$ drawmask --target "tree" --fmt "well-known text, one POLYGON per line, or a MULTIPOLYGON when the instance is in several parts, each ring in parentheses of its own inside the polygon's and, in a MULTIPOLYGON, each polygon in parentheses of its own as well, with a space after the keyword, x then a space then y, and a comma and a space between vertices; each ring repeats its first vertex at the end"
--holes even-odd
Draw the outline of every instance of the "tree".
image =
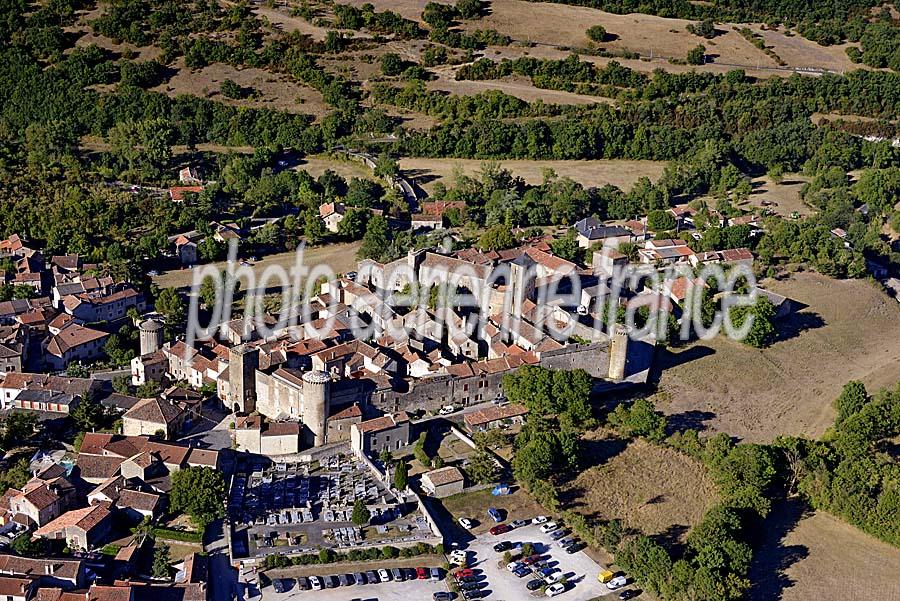
POLYGON ((839 396, 835 399, 833 404, 837 414, 835 424, 839 425, 848 417, 857 413, 869 402, 870 398, 862 382, 854 380, 845 384, 839 396))
POLYGON ((604 42, 607 36, 607 31, 603 26, 599 25, 589 27, 586 31, 588 38, 595 42, 600 43, 604 42))
POLYGON ((692 34, 709 39, 714 38, 717 34, 714 23, 711 19, 706 19, 695 24, 689 24, 686 29, 692 34))
POLYGON ((371 213, 367 209, 351 208, 346 211, 343 219, 338 224, 338 234, 346 240, 351 241, 358 240, 364 236, 371 213))
POLYGON ((701 65, 705 63, 705 54, 706 48, 701 44, 691 49, 688 53, 686 59, 687 63, 693 65, 701 65))
POLYGON ((609 416, 608 420, 610 424, 618 430, 625 436, 633 436, 644 437, 652 441, 659 442, 666 438, 666 418, 658 412, 650 401, 644 398, 639 398, 629 407, 620 403, 609 416))
POLYGON ((466 469, 466 473, 472 481, 478 484, 486 484, 496 482, 499 474, 495 461, 491 455, 483 450, 479 449, 472 457, 466 469))
POLYGON ((185 305, 179 293, 173 288, 167 288, 160 291, 156 298, 155 307, 157 311, 165 317, 168 324, 173 325, 184 323, 185 315, 185 305))
POLYGON ((358 254, 361 259, 373 259, 377 261, 381 261, 388 256, 391 246, 389 229, 387 219, 379 214, 369 219, 358 254))
POLYGON ((497 250, 503 250, 515 247, 517 242, 509 227, 502 225, 495 225, 485 231, 479 239, 479 248, 484 251, 497 250))
POLYGON ((232 99, 242 99, 245 95, 245 91, 243 87, 228 78, 222 81, 220 89, 223 96, 232 99))
POLYGON ((400 74, 405 68, 405 64, 402 58, 397 53, 387 53, 382 56, 380 64, 383 74, 387 76, 395 76, 400 74))
POLYGON ((736 329, 740 329, 748 317, 753 316, 753 321, 748 333, 742 342, 755 348, 764 348, 772 344, 778 335, 774 323, 775 311, 774 306, 767 296, 761 295, 753 305, 744 305, 731 307, 730 316, 732 323, 736 329))
POLYGON ((316 212, 309 212, 304 219, 304 227, 303 231, 305 239, 308 245, 315 246, 322 243, 328 237, 329 233, 323 221, 316 212))
POLYGON ((371 513, 362 500, 357 500, 354 504, 351 517, 351 521, 358 526, 363 526, 368 524, 371 517, 371 513))
POLYGON ((191 519, 198 528, 202 530, 211 522, 224 516, 225 482, 221 472, 207 467, 192 467, 173 472, 171 479, 172 485, 170 497, 171 506, 174 511, 183 512, 189 515, 191 519))
POLYGON ((90 372, 86 366, 79 362, 72 362, 67 365, 66 375, 70 377, 77 378, 90 378, 90 372))
POLYGON ((154 578, 167 579, 171 576, 171 558, 169 545, 160 544, 155 547, 152 566, 152 575, 154 578))
POLYGON ((408 484, 408 469, 407 465, 404 461, 400 461, 395 465, 394 478, 394 488, 399 491, 402 491, 406 489, 408 484))
POLYGON ((7 451, 19 445, 25 444, 33 435, 38 422, 37 415, 32 412, 12 412, 2 421, 2 447, 7 451))
POLYGON ((105 413, 103 407, 88 394, 86 394, 71 411, 70 416, 80 431, 91 431, 102 424, 105 413))
POLYGON ((657 231, 668 231, 673 230, 676 226, 676 221, 674 217, 670 212, 663 210, 655 210, 649 212, 647 216, 647 226, 650 230, 657 231))

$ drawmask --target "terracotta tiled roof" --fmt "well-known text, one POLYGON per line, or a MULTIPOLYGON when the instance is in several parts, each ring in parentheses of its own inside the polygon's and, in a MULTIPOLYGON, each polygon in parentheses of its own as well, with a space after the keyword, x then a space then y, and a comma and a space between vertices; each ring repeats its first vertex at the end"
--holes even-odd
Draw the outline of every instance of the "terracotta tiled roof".
POLYGON ((26 592, 32 585, 33 581, 27 578, 0 576, 0 597, 26 597, 26 592))
POLYGON ((334 414, 329 417, 329 419, 334 420, 339 420, 360 417, 362 417, 362 412, 358 404, 354 404, 339 412, 334 414))
POLYGON ((157 398, 147 398, 142 400, 123 415, 123 418, 130 419, 157 424, 163 424, 167 426, 175 422, 182 415, 183 410, 176 405, 168 401, 157 398))
POLYGON ((464 415, 464 420, 467 426, 473 427, 493 422, 498 420, 507 419, 528 414, 528 409, 519 404, 509 404, 504 406, 493 406, 468 413, 464 415))
POLYGON ((88 533, 110 515, 110 511, 104 504, 100 504, 70 511, 62 515, 45 525, 37 529, 34 533, 35 536, 46 536, 69 527, 76 527, 88 533))
POLYGON ((463 475, 459 469, 453 466, 449 466, 427 472, 425 475, 434 486, 440 486, 465 480, 464 479, 463 475))
POLYGON ((51 559, 29 558, 3 554, 0 558, 0 573, 35 577, 47 575, 49 569, 55 577, 68 579, 76 579, 81 569, 82 561, 75 559, 51 559))
POLYGON ((119 457, 92 455, 79 454, 76 464, 78 466, 81 477, 88 480, 107 479, 117 474, 124 459, 119 457))
POLYGON ((186 193, 193 193, 198 194, 204 190, 203 186, 174 186, 169 189, 170 198, 174 201, 184 201, 186 193))
POLYGON ((409 414, 403 411, 396 414, 388 415, 362 422, 356 426, 361 433, 370 433, 377 432, 389 429, 401 424, 409 421, 409 414))
POLYGON ((94 584, 90 587, 86 601, 130 601, 132 598, 132 586, 102 586, 94 584))
POLYGON ((52 337, 47 347, 47 351, 52 354, 60 357, 70 350, 93 341, 104 339, 110 335, 105 332, 103 332, 71 323, 64 328, 56 335, 52 337))
POLYGON ((140 511, 152 512, 156 510, 161 500, 161 496, 151 493, 146 493, 129 489, 121 491, 117 504, 119 507, 130 508, 140 511))

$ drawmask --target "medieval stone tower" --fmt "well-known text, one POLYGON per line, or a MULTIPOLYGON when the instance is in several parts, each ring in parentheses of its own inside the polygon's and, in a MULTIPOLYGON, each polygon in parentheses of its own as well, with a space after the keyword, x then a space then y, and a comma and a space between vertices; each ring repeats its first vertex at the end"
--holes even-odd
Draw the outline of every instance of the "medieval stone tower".
POLYGON ((326 421, 329 412, 330 398, 330 387, 331 379, 328 373, 318 370, 306 372, 302 377, 302 421, 312 434, 311 446, 320 446, 326 443, 326 421))
POLYGON ((164 333, 162 324, 158 321, 153 319, 148 319, 139 324, 140 352, 142 356, 154 353, 161 348, 163 341, 163 337, 164 333))
POLYGON ((617 326, 611 336, 609 350, 609 360, 608 379, 615 381, 622 381, 625 377, 628 346, 629 339, 628 334, 625 328, 621 326, 617 326))
POLYGON ((229 380, 232 411, 243 413, 250 413, 256 410, 256 392, 255 388, 256 378, 255 373, 259 366, 259 352, 257 348, 242 344, 229 349, 229 380))

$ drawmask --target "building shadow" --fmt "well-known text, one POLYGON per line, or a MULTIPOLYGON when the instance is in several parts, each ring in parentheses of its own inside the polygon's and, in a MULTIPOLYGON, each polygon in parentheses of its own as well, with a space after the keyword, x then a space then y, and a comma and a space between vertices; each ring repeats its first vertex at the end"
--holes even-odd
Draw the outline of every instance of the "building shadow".
POLYGON ((748 597, 751 601, 771 601, 783 598, 785 590, 793 586, 794 580, 786 573, 790 567, 808 557, 809 551, 805 545, 786 545, 784 541, 787 536, 807 514, 807 507, 798 499, 782 501, 775 506, 763 524, 761 542, 755 551, 749 574, 751 585, 748 597))
POLYGON ((661 347, 656 349, 656 355, 650 373, 649 381, 653 383, 658 383, 662 372, 687 363, 713 355, 717 351, 703 344, 695 344, 677 352, 670 348, 665 348, 661 347))
POLYGON ((791 313, 789 316, 777 322, 778 342, 788 340, 796 337, 806 331, 823 327, 827 325, 825 321, 818 313, 812 312, 791 313))

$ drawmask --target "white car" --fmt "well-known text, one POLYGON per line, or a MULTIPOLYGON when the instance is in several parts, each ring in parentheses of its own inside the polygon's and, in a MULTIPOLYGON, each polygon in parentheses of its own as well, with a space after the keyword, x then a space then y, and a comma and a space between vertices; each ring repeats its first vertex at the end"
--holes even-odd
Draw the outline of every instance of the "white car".
POLYGON ((456 409, 453 405, 448 405, 443 407, 438 411, 439 415, 448 415, 453 413, 457 410, 456 409))
POLYGON ((467 518, 463 517, 461 517, 458 521, 461 526, 469 530, 473 528, 473 525, 472 521, 467 518))
POLYGON ((606 583, 606 587, 610 590, 615 590, 624 586, 627 584, 627 578, 624 576, 617 576, 606 583))
POLYGON ((547 597, 554 597, 566 591, 566 587, 560 583, 556 583, 546 588, 545 593, 547 597))
POLYGON ((317 576, 311 576, 309 579, 311 590, 323 590, 323 583, 321 578, 317 576))
POLYGON ((542 533, 549 533, 557 529, 558 525, 554 522, 550 522, 542 525, 540 529, 542 533))
POLYGON ((515 561, 508 564, 507 564, 506 568, 509 572, 513 572, 523 566, 522 562, 515 561))
POLYGON ((379 580, 383 583, 388 582, 392 579, 389 573, 386 569, 379 569, 378 572, 379 580))
POLYGON ((557 584, 563 577, 563 571, 555 571, 544 577, 544 582, 549 585, 557 584))
POLYGON ((548 520, 547 516, 540 515, 532 519, 532 524, 542 524, 547 522, 548 520))
POLYGON ((450 554, 450 559, 453 564, 464 565, 467 563, 467 555, 465 551, 457 550, 450 554))

